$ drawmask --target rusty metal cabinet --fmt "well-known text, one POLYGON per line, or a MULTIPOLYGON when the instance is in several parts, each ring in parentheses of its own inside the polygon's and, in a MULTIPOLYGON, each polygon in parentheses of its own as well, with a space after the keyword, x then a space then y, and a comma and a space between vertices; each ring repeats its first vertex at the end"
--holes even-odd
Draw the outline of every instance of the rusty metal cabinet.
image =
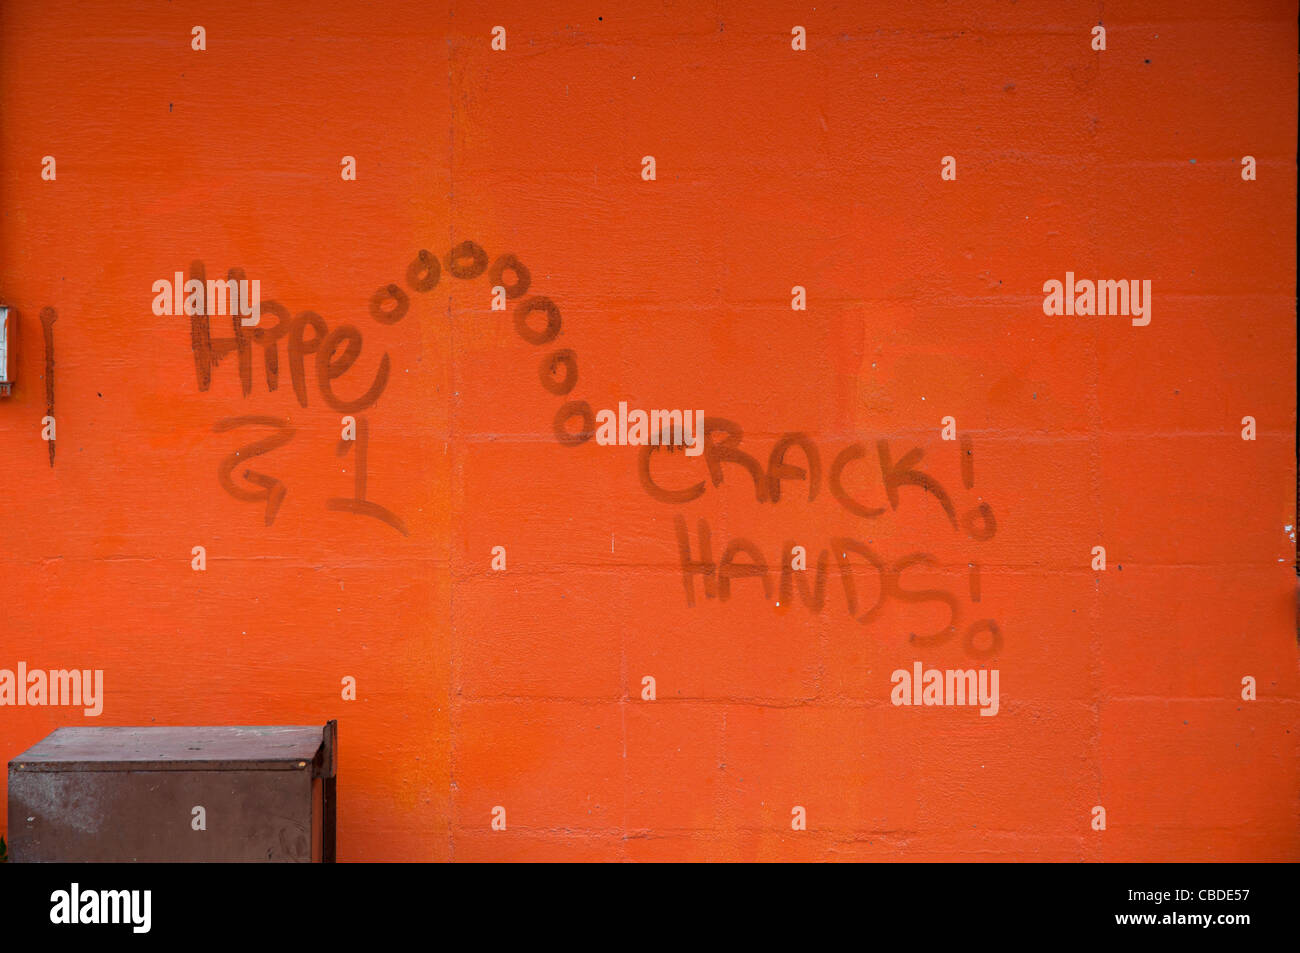
POLYGON ((335 794, 337 727, 333 721, 321 726, 62 728, 8 763, 8 823, 10 859, 15 862, 98 861, 332 862, 335 858, 335 794))

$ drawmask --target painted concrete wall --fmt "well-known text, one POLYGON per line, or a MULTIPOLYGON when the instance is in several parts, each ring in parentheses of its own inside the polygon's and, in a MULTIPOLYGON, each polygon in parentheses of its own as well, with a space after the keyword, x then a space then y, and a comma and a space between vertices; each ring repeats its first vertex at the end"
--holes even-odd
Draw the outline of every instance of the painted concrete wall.
POLYGON ((60 725, 340 723, 340 860, 805 859, 1295 860, 1300 857, 1295 554, 1296 4, 1031 2, 825 4, 435 3, 14 3, 0 6, 0 300, 19 316, 17 386, 0 408, 0 668, 103 670, 103 713, 70 706, 0 704, 0 754, 7 761, 60 725), (623 400, 632 408, 703 409, 712 443, 702 456, 556 437, 623 400), (230 318, 154 314, 155 281, 237 270, 261 283, 262 324, 236 331, 230 318), (1045 282, 1078 278, 1151 281, 1149 325, 1124 316, 1045 315, 1045 282), (1000 709, 892 704, 893 672, 998 669, 1000 709), (510 254, 528 271, 528 289, 493 311, 491 268, 510 254), (807 549, 807 570, 787 572, 794 544, 807 549))

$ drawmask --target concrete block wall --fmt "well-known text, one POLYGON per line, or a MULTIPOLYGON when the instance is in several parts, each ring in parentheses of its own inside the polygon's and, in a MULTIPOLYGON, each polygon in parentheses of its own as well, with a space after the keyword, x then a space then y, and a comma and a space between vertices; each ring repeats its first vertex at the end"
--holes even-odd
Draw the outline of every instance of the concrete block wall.
POLYGON ((20 323, 15 392, 0 404, 0 753, 6 761, 60 725, 340 723, 340 860, 1297 860, 1297 643, 1296 638, 1296 4, 1009 2, 868 4, 517 3, 15 3, 0 6, 0 298, 20 323), (708 437, 700 455, 597 441, 598 412, 700 409, 708 437), (157 281, 259 280, 261 323, 156 311, 157 281), (999 706, 897 704, 895 673, 998 670, 999 706), (1144 314, 1052 314, 1046 283, 1150 281, 1144 314), (17 667, 102 672, 101 711, 23 693, 17 667))

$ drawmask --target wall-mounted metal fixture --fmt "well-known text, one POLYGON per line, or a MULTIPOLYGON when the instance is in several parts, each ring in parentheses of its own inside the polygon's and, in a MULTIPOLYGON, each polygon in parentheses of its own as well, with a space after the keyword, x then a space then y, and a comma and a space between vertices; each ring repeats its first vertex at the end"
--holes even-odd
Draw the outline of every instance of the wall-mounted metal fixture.
POLYGON ((9 396, 12 386, 16 362, 16 314, 12 315, 9 308, 0 305, 0 397, 9 396))

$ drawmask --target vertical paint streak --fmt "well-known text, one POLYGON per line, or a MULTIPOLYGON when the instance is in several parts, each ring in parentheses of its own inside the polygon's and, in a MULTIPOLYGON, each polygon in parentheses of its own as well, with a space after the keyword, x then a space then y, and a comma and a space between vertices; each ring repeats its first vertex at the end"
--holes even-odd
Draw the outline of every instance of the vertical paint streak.
MULTIPOLYGON (((57 313, 53 307, 44 307, 39 315, 42 326, 44 347, 44 368, 47 415, 53 419, 55 402, 54 371, 55 366, 53 326, 57 319, 57 313)), ((48 452, 50 467, 54 466, 56 447, 54 438, 48 441, 48 452)))

